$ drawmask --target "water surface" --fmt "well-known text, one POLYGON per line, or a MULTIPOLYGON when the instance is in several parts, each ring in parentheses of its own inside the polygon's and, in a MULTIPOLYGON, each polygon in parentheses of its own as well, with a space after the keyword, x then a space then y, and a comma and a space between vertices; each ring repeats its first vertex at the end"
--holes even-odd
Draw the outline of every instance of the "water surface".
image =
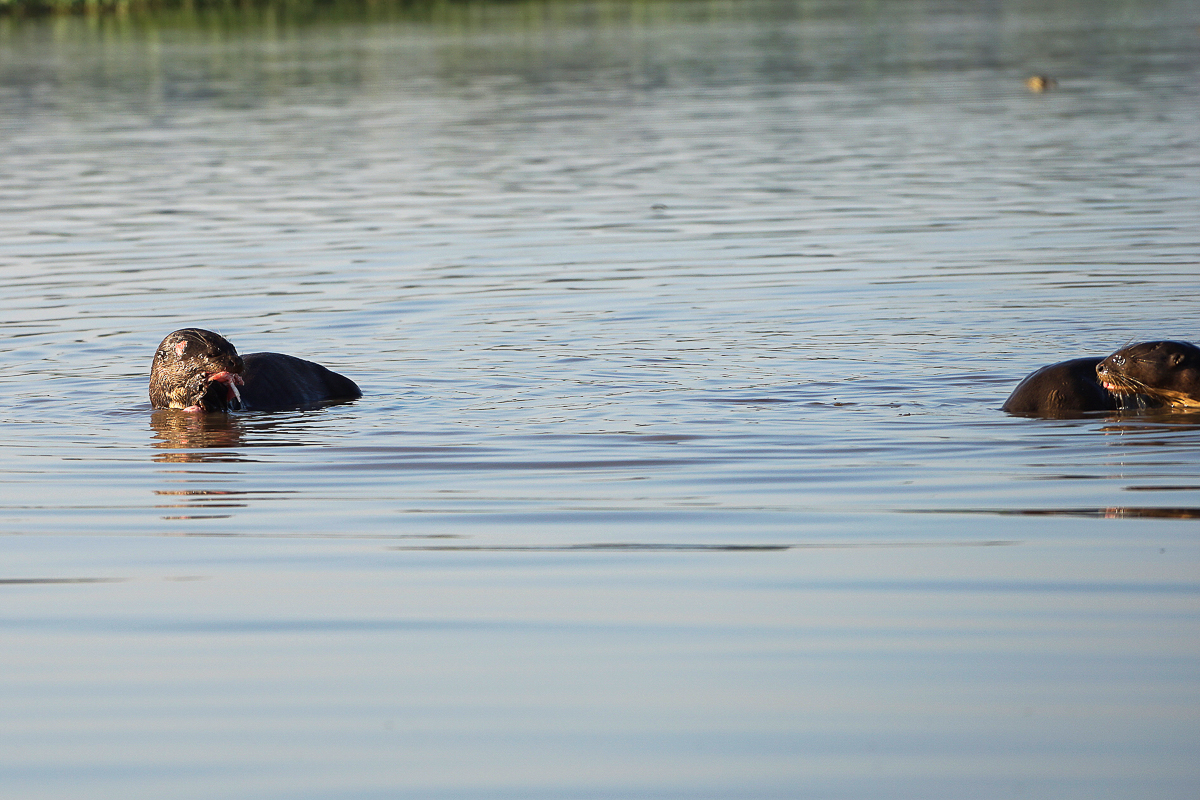
POLYGON ((1037 366, 1150 338, 1196 339, 1200 198, 1197 20, 1189 5, 888 3, 873 9, 836 2, 468 5, 414 17, 231 23, 228 18, 11 21, 0 30, 0 285, 3 289, 0 626, 0 783, 12 796, 178 797, 1196 797, 1200 623, 1200 424, 1189 414, 1030 421, 997 411, 1016 381, 1037 366), (222 331, 244 352, 276 350, 317 360, 358 380, 364 399, 312 411, 201 416, 151 411, 144 391, 151 354, 165 333, 190 324, 222 331), (1022 82, 1037 71, 1057 77, 1057 90, 1033 95, 1022 82))

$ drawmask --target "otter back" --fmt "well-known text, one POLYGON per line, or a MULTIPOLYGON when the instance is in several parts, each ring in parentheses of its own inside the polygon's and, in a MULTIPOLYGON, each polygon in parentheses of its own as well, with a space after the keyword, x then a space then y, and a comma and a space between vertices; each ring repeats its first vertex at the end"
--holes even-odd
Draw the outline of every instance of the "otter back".
POLYGON ((1052 417, 1065 417, 1092 411, 1117 410, 1120 406, 1118 399, 1102 386, 1095 370, 1101 359, 1084 358, 1066 361, 1040 368, 1025 378, 1015 389, 1001 408, 1012 414, 1052 417))
POLYGON ((328 401, 355 399, 362 396, 361 390, 353 381, 316 363, 284 354, 265 352, 244 355, 244 384, 241 388, 242 407, 247 410, 272 411, 312 405, 328 401))

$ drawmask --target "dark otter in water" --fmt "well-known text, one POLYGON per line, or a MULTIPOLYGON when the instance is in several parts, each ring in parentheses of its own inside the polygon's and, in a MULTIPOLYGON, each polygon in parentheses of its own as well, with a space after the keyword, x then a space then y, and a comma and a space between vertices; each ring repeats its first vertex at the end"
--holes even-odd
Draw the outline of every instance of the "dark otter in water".
POLYGON ((1155 341, 1136 344, 1119 350, 1101 361, 1096 370, 1098 378, 1106 391, 1118 396, 1136 395, 1150 398, 1158 404, 1171 408, 1200 409, 1200 348, 1189 343, 1176 341, 1155 341))
POLYGON ((1159 341, 1130 345, 1103 359, 1077 359, 1043 367, 1021 381, 1001 409, 1015 414, 1052 417, 1076 416, 1084 412, 1119 410, 1126 408, 1155 408, 1200 409, 1200 348, 1186 342, 1159 341))
POLYGON ((347 400, 361 397, 361 391, 353 381, 316 363, 278 353, 256 353, 240 356, 232 344, 216 333, 195 328, 174 331, 163 340, 155 354, 150 376, 149 397, 155 409, 181 409, 190 411, 275 410, 306 406, 333 400, 347 400))
POLYGON ((1017 386, 1003 405, 1002 410, 1015 414, 1052 417, 1058 417, 1093 411, 1116 410, 1121 407, 1119 399, 1101 384, 1096 369, 1103 359, 1095 358, 1080 358, 1042 367, 1029 375, 1017 386))

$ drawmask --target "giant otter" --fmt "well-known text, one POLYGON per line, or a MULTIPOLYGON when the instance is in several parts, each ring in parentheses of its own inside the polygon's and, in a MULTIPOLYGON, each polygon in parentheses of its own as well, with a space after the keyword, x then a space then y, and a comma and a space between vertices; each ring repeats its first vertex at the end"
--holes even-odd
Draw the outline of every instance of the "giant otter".
POLYGON ((361 397, 361 391, 353 381, 316 363, 278 353, 254 353, 240 356, 232 344, 218 334, 197 328, 187 328, 170 333, 159 346, 153 360, 149 385, 149 397, 155 409, 181 409, 189 411, 224 411, 243 410, 272 411, 311 405, 332 400, 347 400, 361 397))
POLYGON ((1159 404, 1171 408, 1200 409, 1200 348, 1189 343, 1176 341, 1155 341, 1136 344, 1119 350, 1101 361, 1096 370, 1098 378, 1106 391, 1118 396, 1136 395, 1148 397, 1159 404))
POLYGON ((1050 417, 1077 416, 1082 413, 1137 408, 1200 409, 1200 348, 1186 342, 1158 341, 1137 344, 1124 348, 1103 359, 1076 359, 1044 367, 1032 373, 1019 384, 1002 406, 1002 410, 1015 414, 1050 417))
POLYGON ((1103 359, 1093 358, 1081 358, 1058 363, 1040 368, 1029 375, 1016 387, 1001 408, 1012 414, 1052 417, 1068 416, 1091 411, 1116 410, 1121 407, 1119 398, 1102 385, 1096 372, 1103 359))

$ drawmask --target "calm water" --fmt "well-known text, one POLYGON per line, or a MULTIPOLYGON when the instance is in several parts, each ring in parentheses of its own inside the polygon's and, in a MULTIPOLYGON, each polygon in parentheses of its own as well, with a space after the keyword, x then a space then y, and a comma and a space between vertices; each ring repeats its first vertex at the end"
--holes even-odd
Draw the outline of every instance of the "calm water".
POLYGON ((1190 3, 829 3, 451 6, 419 19, 232 25, 211 20, 0 21, 0 421, 0 788, 10 797, 245 798, 1196 798, 1200 785, 1200 417, 1011 419, 997 409, 1018 379, 1036 366, 1149 338, 1200 338, 1200 17, 1190 3), (188 324, 220 330, 243 351, 276 350, 315 359, 356 378, 363 400, 310 412, 200 416, 150 411, 145 389, 150 356, 165 333, 188 324), (1035 71, 1057 77, 1057 91, 1033 95, 1022 84, 1035 71))

